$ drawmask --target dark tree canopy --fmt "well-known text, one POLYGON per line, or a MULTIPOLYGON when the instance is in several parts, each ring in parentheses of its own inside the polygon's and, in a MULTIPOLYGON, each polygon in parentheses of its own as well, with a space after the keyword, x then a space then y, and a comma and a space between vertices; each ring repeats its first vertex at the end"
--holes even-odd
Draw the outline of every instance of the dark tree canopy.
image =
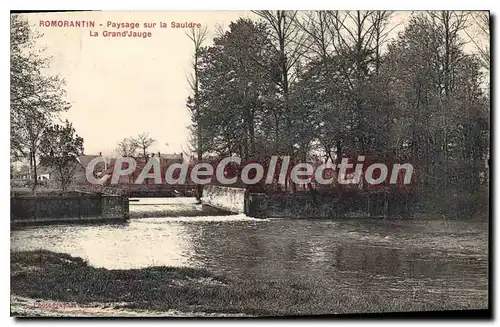
MULTIPOLYGON (((391 24, 392 11, 319 11, 305 12, 283 11, 257 11, 258 20, 244 19, 231 23, 227 31, 219 34, 211 46, 202 48, 197 59, 198 75, 197 113, 193 121, 198 131, 197 138, 202 145, 204 154, 223 156, 238 155, 245 161, 272 155, 291 155, 295 161, 329 161, 338 163, 341 157, 363 155, 378 160, 409 160, 417 167, 418 182, 414 186, 423 197, 430 194, 446 203, 445 198, 480 194, 488 175, 485 163, 489 155, 489 91, 485 60, 489 61, 484 46, 472 54, 464 49, 470 24, 476 24, 484 36, 490 33, 484 17, 449 11, 413 13, 400 32, 392 40, 388 36, 397 25, 391 24)), ((187 103, 191 108, 194 102, 192 97, 187 103)))

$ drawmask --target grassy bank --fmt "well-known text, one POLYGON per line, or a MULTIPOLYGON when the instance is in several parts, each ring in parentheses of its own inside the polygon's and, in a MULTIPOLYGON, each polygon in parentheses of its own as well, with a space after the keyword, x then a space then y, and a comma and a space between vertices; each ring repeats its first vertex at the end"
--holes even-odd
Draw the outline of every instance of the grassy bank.
POLYGON ((293 280, 257 281, 217 276, 204 269, 165 267, 150 267, 141 269, 121 270, 111 270, 89 266, 84 260, 63 254, 41 250, 35 251, 11 253, 11 291, 13 295, 26 298, 48 300, 86 305, 94 303, 121 303, 120 308, 136 310, 149 310, 161 312, 176 310, 184 312, 231 313, 255 315, 303 315, 370 312, 384 312, 426 310, 469 309, 486 308, 486 299, 471 303, 434 295, 432 301, 417 292, 404 291, 397 295, 383 291, 358 291, 325 284, 320 280, 310 277, 293 280))

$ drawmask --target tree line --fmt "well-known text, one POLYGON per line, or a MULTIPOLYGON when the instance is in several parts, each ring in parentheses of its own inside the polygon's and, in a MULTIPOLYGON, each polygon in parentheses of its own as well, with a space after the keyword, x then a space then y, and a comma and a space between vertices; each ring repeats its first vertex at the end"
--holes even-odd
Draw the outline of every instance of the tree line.
MULTIPOLYGON (((36 43, 42 35, 30 25, 26 18, 14 13, 11 17, 11 73, 10 77, 11 105, 10 114, 11 128, 10 132, 11 148, 11 160, 29 162, 31 187, 33 194, 39 183, 39 170, 41 166, 50 169, 55 177, 59 182, 62 190, 66 190, 70 184, 78 167, 77 157, 83 154, 83 138, 77 135, 73 125, 67 120, 60 124, 60 114, 70 109, 71 105, 65 98, 65 80, 59 76, 49 74, 47 69, 50 65, 51 60, 36 43)), ((118 143, 114 153, 120 156, 131 157, 140 154, 144 157, 148 156, 148 150, 156 141, 146 132, 133 137, 126 137, 118 143)))
MULTIPOLYGON (((487 12, 458 12, 454 11, 422 12, 410 15, 395 37, 389 38, 395 26, 393 11, 254 11, 258 19, 242 18, 230 24, 227 31, 219 31, 211 46, 201 46, 208 33, 193 30, 190 36, 195 46, 191 84, 192 93, 187 102, 192 118, 192 143, 200 158, 210 154, 222 157, 236 155, 244 160, 273 155, 288 155, 299 161, 317 160, 338 163, 341 158, 361 155, 382 160, 389 158, 403 159, 412 163, 418 174, 417 192, 427 200, 440 199, 443 208, 449 208, 446 198, 476 200, 488 177, 490 99, 489 94, 489 48, 485 47, 489 39, 489 17, 487 12)), ((434 202, 429 206, 440 206, 434 202)))
POLYGON ((37 39, 42 36, 29 23, 25 18, 17 14, 11 14, 10 37, 11 62, 10 79, 10 138, 11 146, 10 155, 12 161, 28 161, 30 167, 32 192, 34 193, 38 184, 38 169, 40 165, 53 170, 62 190, 66 190, 72 180, 76 167, 76 158, 83 153, 83 138, 77 135, 72 124, 67 120, 59 124, 53 122, 59 120, 59 114, 66 111, 71 107, 69 102, 65 99, 65 81, 60 76, 47 74, 47 69, 50 64, 50 60, 36 44, 37 39))

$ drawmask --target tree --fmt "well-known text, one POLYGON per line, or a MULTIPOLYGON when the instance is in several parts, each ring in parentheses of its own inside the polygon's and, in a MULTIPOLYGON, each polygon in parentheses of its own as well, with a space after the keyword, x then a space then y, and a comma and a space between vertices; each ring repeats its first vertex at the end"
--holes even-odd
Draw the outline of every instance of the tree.
MULTIPOLYGON (((307 44, 311 45, 306 55, 310 61, 306 65, 303 73, 293 93, 299 114, 303 107, 315 112, 308 120, 314 124, 307 127, 308 131, 316 133, 316 140, 311 139, 311 134, 307 137, 323 147, 325 160, 332 160, 338 164, 344 153, 352 152, 375 153, 381 151, 380 147, 385 141, 384 129, 380 129, 388 119, 388 111, 383 109, 388 105, 378 93, 387 91, 381 88, 383 76, 377 77, 382 55, 382 47, 387 38, 387 35, 396 25, 389 29, 387 24, 393 12, 383 11, 314 11, 306 13, 297 23, 310 40, 307 44)), ((296 119, 299 123, 305 119, 296 119)))
POLYGON ((30 111, 26 111, 23 115, 23 119, 20 119, 15 123, 16 127, 16 134, 18 145, 23 154, 27 154, 27 158, 29 163, 32 181, 32 185, 31 185, 33 194, 34 194, 38 183, 38 176, 37 169, 38 165, 40 144, 46 129, 50 124, 49 119, 37 110, 32 110, 30 111))
POLYGON ((411 162, 415 167, 414 192, 426 200, 438 200, 447 206, 437 205, 431 210, 451 208, 449 204, 467 206, 481 188, 481 182, 487 174, 484 162, 489 154, 489 94, 485 92, 484 73, 486 56, 481 54, 471 54, 463 48, 465 43, 461 36, 467 32, 467 26, 478 17, 456 12, 413 13, 403 29, 392 41, 388 39, 389 33, 398 26, 390 11, 316 11, 301 13, 290 11, 256 11, 262 20, 241 19, 231 24, 226 32, 219 31, 212 47, 200 47, 196 61, 196 88, 187 103, 193 114, 193 144, 203 144, 199 155, 210 154, 221 156, 238 155, 244 160, 282 154, 291 155, 293 160, 318 161, 318 157, 338 164, 343 157, 361 155, 390 165, 396 161, 411 162), (457 201, 462 195, 469 201, 457 201))
POLYGON ((57 179, 60 183, 61 190, 65 191, 72 180, 75 172, 78 166, 77 161, 77 157, 83 154, 83 139, 76 134, 72 124, 66 120, 64 125, 52 125, 45 129, 40 145, 40 164, 50 168, 53 168, 57 179))
MULTIPOLYGON (((378 11, 336 11, 330 12, 331 28, 335 36, 333 45, 337 54, 342 60, 342 65, 337 68, 344 77, 348 86, 346 93, 349 103, 346 108, 347 112, 349 131, 348 140, 339 140, 337 143, 338 147, 343 147, 346 141, 350 144, 352 151, 372 155, 379 151, 376 147, 375 141, 377 137, 377 125, 372 123, 377 116, 376 110, 368 97, 372 82, 372 75, 377 74, 380 64, 380 50, 385 37, 386 23, 390 16, 390 12, 378 11)), ((342 149, 337 149, 337 153, 347 152, 342 149)))
POLYGON ((141 149, 143 153, 143 157, 146 158, 147 156, 147 150, 157 141, 155 140, 149 136, 149 133, 145 132, 140 134, 135 138, 135 140, 139 149, 141 149))
POLYGON ((482 12, 473 13, 472 18, 477 29, 477 33, 479 37, 483 39, 483 41, 476 41, 476 38, 472 37, 468 34, 469 37, 476 47, 483 62, 484 67, 489 70, 490 68, 491 53, 490 52, 490 15, 488 11, 480 11, 482 12))
POLYGON ((455 201, 450 203, 460 203, 474 207, 471 194, 476 194, 480 185, 479 176, 484 170, 484 161, 487 156, 489 128, 488 109, 489 97, 482 89, 479 57, 464 52, 464 42, 459 35, 460 30, 466 26, 466 18, 455 13, 441 12, 430 15, 420 14, 412 18, 404 30, 395 41, 390 43, 381 67, 381 74, 387 76, 386 89, 391 90, 390 95, 394 102, 396 117, 392 126, 399 150, 407 153, 420 172, 419 194, 432 194, 433 205, 443 210, 449 210, 449 206, 443 208, 444 198, 465 196, 467 201, 455 201), (434 199, 441 199, 438 203, 434 199))
MULTIPOLYGON (((192 95, 188 98, 187 105, 190 111, 192 117, 192 121, 195 126, 196 132, 196 137, 193 139, 197 142, 195 146, 196 148, 198 162, 202 162, 203 150, 203 131, 198 123, 200 119, 199 90, 199 59, 203 43, 207 37, 208 29, 205 27, 201 29, 192 28, 187 35, 193 44, 194 50, 192 65, 192 74, 188 81, 191 89, 192 95)), ((203 190, 202 185, 199 183, 196 197, 199 202, 201 198, 203 190)))
POLYGON ((52 120, 57 117, 60 112, 68 110, 71 106, 65 99, 64 80, 58 76, 47 75, 46 70, 50 63, 50 58, 44 57, 42 51, 37 49, 36 41, 41 35, 34 30, 23 16, 18 14, 11 14, 11 38, 10 104, 11 138, 11 156, 13 160, 25 159, 29 160, 33 180, 32 191, 35 192, 38 177, 37 173, 38 147, 44 131, 50 125, 52 120))
POLYGON ((131 137, 128 137, 118 142, 117 147, 115 151, 119 156, 126 157, 135 157, 139 148, 139 145, 136 139, 131 137))
MULTIPOLYGON (((199 95, 201 112, 198 118, 206 136, 205 145, 205 150, 224 156, 237 155, 245 160, 253 157, 262 150, 257 148, 256 139, 263 126, 262 120, 269 114, 272 102, 277 90, 269 75, 267 70, 255 64, 255 59, 267 68, 272 67, 275 53, 266 35, 266 26, 261 23, 255 23, 248 19, 241 19, 229 25, 229 31, 214 39, 214 46, 201 51, 200 64, 201 68, 199 73, 200 87, 199 95)), ((267 133, 271 145, 275 141, 269 137, 271 133, 267 133)))
POLYGON ((11 178, 12 180, 17 172, 17 170, 11 163, 10 168, 10 180, 11 178))
POLYGON ((294 146, 291 135, 293 127, 290 112, 290 97, 291 87, 298 77, 298 67, 303 56, 307 52, 309 47, 307 36, 302 31, 297 22, 298 11, 291 11, 279 10, 275 11, 261 10, 254 13, 261 17, 268 26, 269 36, 277 54, 277 71, 271 71, 271 76, 275 76, 274 80, 279 88, 281 94, 280 98, 283 110, 283 117, 285 121, 284 131, 285 137, 284 143, 285 145, 284 153, 293 156, 294 152, 294 146))

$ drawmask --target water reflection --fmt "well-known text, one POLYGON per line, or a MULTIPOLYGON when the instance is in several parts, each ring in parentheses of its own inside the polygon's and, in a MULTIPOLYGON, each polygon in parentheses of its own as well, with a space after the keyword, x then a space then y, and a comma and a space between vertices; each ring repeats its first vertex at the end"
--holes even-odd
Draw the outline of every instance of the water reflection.
POLYGON ((251 219, 241 215, 230 216, 132 219, 129 223, 120 225, 80 226, 50 226, 27 228, 11 232, 11 249, 16 250, 30 250, 42 248, 67 253, 85 258, 94 266, 112 268, 132 268, 156 265, 168 265, 201 267, 230 276, 256 281, 282 279, 318 282, 324 285, 342 285, 349 289, 376 289, 382 292, 413 292, 417 289, 426 289, 431 300, 433 294, 456 292, 456 296, 483 296, 487 290, 487 223, 474 223, 431 221, 346 220, 325 220, 251 219))
MULTIPOLYGON (((371 228, 363 230, 365 226, 361 225, 354 235, 352 229, 357 222, 345 222, 334 225, 323 226, 323 221, 297 220, 270 220, 257 223, 244 221, 237 223, 216 224, 189 225, 185 231, 191 235, 194 250, 190 259, 191 264, 202 263, 209 268, 248 275, 257 274, 260 278, 265 271, 269 272, 267 278, 280 278, 289 270, 297 274, 312 273, 324 275, 343 273, 354 273, 365 276, 379 275, 388 277, 403 276, 407 278, 421 278, 472 273, 481 272, 481 266, 475 263, 482 263, 484 268, 486 252, 472 251, 465 251, 459 245, 443 242, 439 248, 427 246, 436 242, 420 243, 414 236, 398 233, 398 239, 389 241, 384 237, 376 234, 391 233, 390 229, 380 221, 378 230, 374 232, 373 221, 371 228), (364 233, 373 233, 372 238, 366 237, 364 233)), ((426 235, 426 240, 433 237, 426 235)), ((461 242, 467 243, 467 238, 461 242)))
POLYGON ((171 265, 178 266, 187 265, 192 251, 189 236, 185 231, 187 227, 178 223, 169 224, 169 228, 163 228, 161 224, 153 224, 137 221, 129 224, 117 225, 82 226, 62 226, 38 227, 15 231, 11 235, 11 250, 34 250, 42 248, 58 252, 64 252, 87 259, 91 265, 112 269, 144 267, 155 265, 171 265))

